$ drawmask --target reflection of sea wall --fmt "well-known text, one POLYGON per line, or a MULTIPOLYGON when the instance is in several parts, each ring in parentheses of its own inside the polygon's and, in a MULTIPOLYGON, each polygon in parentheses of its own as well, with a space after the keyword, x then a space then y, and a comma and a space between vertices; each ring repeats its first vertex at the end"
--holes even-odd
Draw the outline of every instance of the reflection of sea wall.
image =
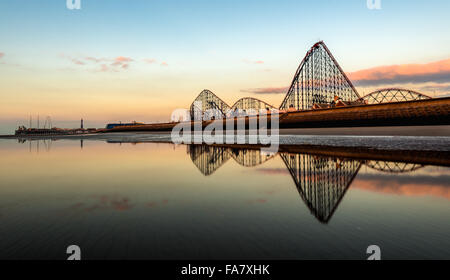
MULTIPOLYGON (((320 222, 328 223, 343 197, 356 176, 361 166, 364 165, 381 172, 392 173, 400 173, 411 172, 423 167, 423 165, 398 162, 374 161, 353 159, 304 153, 283 152, 279 152, 280 156, 285 164, 296 186, 300 196, 312 213, 320 222)), ((187 152, 190 156, 193 162, 202 173, 203 175, 208 176, 212 174, 231 158, 242 166, 251 167, 259 165, 276 156, 275 154, 266 154, 257 149, 247 149, 242 147, 232 146, 187 145, 187 152)))

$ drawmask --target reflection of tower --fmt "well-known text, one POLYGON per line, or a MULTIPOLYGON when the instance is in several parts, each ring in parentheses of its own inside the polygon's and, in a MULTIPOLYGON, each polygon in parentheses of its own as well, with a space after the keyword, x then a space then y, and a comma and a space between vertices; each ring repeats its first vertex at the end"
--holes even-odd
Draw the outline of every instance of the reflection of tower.
POLYGON ((308 207, 318 220, 324 223, 328 223, 351 183, 358 172, 361 165, 360 161, 352 160, 345 160, 334 158, 321 157, 305 154, 280 154, 288 169, 302 198, 308 207))
POLYGON ((83 125, 83 119, 81 119, 80 128, 83 129, 84 128, 83 125))

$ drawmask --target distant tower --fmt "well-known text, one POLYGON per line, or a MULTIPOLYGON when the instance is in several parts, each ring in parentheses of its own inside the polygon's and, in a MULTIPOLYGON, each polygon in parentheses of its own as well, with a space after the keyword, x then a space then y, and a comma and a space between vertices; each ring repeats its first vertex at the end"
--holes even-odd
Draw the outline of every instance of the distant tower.
POLYGON ((81 119, 81 129, 85 128, 83 126, 83 119, 81 119))

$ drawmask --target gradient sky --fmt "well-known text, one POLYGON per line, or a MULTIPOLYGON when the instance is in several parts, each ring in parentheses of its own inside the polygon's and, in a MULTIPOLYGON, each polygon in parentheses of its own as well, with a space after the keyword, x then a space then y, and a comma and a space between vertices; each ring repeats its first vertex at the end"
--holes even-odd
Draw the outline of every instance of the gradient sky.
POLYGON ((284 96, 284 88, 289 86, 295 71, 308 49, 318 40, 323 40, 362 94, 377 88, 395 85, 414 89, 433 96, 447 95, 450 91, 450 16, 450 1, 436 1, 381 0, 382 10, 368 10, 365 0, 339 1, 301 1, 227 0, 219 1, 81 0, 82 10, 67 10, 66 0, 12 1, 1 0, 0 8, 0 133, 9 133, 17 124, 27 124, 28 115, 52 116, 54 126, 76 126, 82 116, 88 126, 102 126, 111 121, 168 121, 173 110, 177 108, 188 108, 193 99, 205 88, 214 92, 230 105, 239 98, 247 96, 258 97, 278 107, 284 96))

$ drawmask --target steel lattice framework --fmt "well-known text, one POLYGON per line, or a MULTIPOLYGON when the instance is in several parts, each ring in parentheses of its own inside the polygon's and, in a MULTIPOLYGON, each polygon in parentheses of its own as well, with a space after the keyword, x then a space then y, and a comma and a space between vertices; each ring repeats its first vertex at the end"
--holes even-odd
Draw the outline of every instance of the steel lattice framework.
MULTIPOLYGON (((431 97, 412 90, 397 88, 380 89, 362 97, 358 93, 354 86, 333 56, 323 41, 319 41, 306 54, 296 71, 293 79, 285 97, 279 108, 284 111, 289 110, 311 110, 314 104, 332 104, 336 95, 343 101, 364 101, 360 103, 373 104, 430 99, 431 97)), ((202 120, 216 118, 223 118, 231 113, 239 115, 253 111, 257 112, 264 109, 275 109, 273 106, 261 100, 250 97, 246 97, 239 100, 231 107, 209 90, 203 90, 190 106, 191 120, 202 120)))
POLYGON ((431 97, 416 91, 406 89, 398 88, 389 88, 385 89, 380 89, 366 95, 359 99, 364 101, 368 104, 374 104, 387 103, 396 102, 411 101, 418 100, 431 99, 431 97))
POLYGON ((206 89, 200 93, 191 105, 190 108, 191 119, 194 120, 215 119, 219 119, 224 117, 231 108, 223 100, 218 97, 212 92, 206 89))
POLYGON ((383 172, 392 173, 403 173, 412 172, 419 169, 424 167, 423 165, 410 163, 398 162, 375 161, 369 161, 365 163, 365 165, 375 170, 383 172))
POLYGON ((260 165, 269 160, 275 156, 275 154, 264 154, 259 150, 254 150, 236 149, 232 149, 230 152, 235 161, 241 165, 247 167, 252 167, 260 165))
POLYGON ((197 167, 203 175, 208 176, 212 174, 231 158, 231 154, 223 148, 219 147, 204 145, 187 145, 187 152, 190 156, 192 161, 197 167))
POLYGON ((236 149, 204 145, 187 145, 187 152, 190 156, 192 161, 197 167, 203 175, 208 176, 212 174, 231 158, 232 158, 239 164, 246 167, 253 167, 261 164, 273 158, 276 154, 264 154, 259 150, 236 149))
POLYGON ((285 98, 280 106, 280 110, 288 110, 292 108, 298 110, 307 110, 311 109, 314 103, 326 103, 330 104, 333 100, 335 96, 339 96, 342 100, 349 101, 355 101, 360 98, 359 94, 355 88, 324 43, 322 41, 317 43, 309 50, 297 69, 290 87, 285 98))
POLYGON ((332 158, 320 157, 304 154, 280 154, 287 167, 297 187, 298 192, 314 216, 321 222, 328 223, 339 204, 360 168, 361 162, 354 160, 344 160, 332 158))
POLYGON ((239 113, 240 112, 247 113, 245 114, 251 115, 253 110, 253 115, 261 111, 259 110, 268 110, 275 109, 275 107, 259 99, 250 97, 240 98, 232 107, 232 110, 239 113))

